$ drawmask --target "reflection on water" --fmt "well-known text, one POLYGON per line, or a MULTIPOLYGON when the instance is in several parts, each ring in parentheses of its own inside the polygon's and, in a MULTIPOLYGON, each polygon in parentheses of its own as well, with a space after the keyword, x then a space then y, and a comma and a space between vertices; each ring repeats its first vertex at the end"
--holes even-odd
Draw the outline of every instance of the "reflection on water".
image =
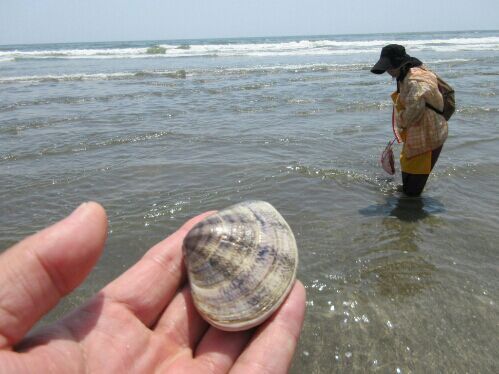
POLYGON ((392 196, 388 197, 385 204, 372 205, 358 211, 364 216, 394 216, 402 221, 411 222, 417 221, 426 218, 432 214, 441 213, 445 211, 443 204, 435 198, 425 196, 423 197, 408 197, 404 195, 392 196))
MULTIPOLYGON (((428 231, 444 224, 438 214, 444 211, 443 204, 431 197, 410 198, 400 195, 391 195, 384 202, 358 210, 360 215, 369 218, 361 220, 361 227, 358 231, 351 227, 347 230, 351 238, 336 244, 345 246, 343 258, 336 254, 327 265, 318 264, 315 270, 316 280, 307 291, 309 314, 304 327, 315 337, 304 341, 306 347, 315 346, 314 350, 305 350, 300 362, 295 368, 295 372, 306 372, 306 368, 315 372, 413 372, 427 364, 426 368, 437 368, 435 362, 420 362, 427 346, 431 346, 430 351, 436 348, 427 323, 433 324, 432 314, 441 296, 441 290, 446 290, 441 270, 424 249, 428 231), (322 357, 327 357, 328 365, 314 366, 314 360, 325 362, 322 357), (330 271, 330 277, 319 279, 319 273, 330 271), (336 266, 333 261, 341 261, 336 266)), ((337 241, 341 237, 336 233, 337 241)))
POLYGON ((388 197, 384 204, 372 205, 358 211, 364 216, 386 216, 382 221, 386 231, 391 233, 392 239, 391 246, 380 252, 368 253, 361 274, 361 278, 373 285, 377 293, 384 296, 395 297, 413 296, 432 283, 431 277, 436 267, 424 259, 422 254, 418 253, 418 244, 420 240, 417 225, 411 224, 429 217, 433 214, 444 212, 444 206, 436 199, 429 197, 408 197, 402 195, 388 197))
POLYGON ((362 268, 361 275, 362 281, 367 281, 373 285, 377 294, 388 297, 397 298, 413 296, 432 284, 432 273, 437 269, 434 265, 426 261, 420 256, 411 255, 399 256, 390 255, 371 261, 362 268))

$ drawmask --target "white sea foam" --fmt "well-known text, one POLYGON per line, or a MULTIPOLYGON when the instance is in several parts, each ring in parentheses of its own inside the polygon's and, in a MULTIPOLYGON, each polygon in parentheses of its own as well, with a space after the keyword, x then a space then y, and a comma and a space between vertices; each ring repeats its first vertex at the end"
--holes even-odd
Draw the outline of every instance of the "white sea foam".
POLYGON ((290 64, 268 65, 260 65, 248 67, 227 68, 201 69, 190 69, 188 73, 184 70, 149 70, 128 72, 130 71, 108 73, 80 74, 42 75, 22 76, 0 77, 0 84, 56 82, 73 81, 121 80, 132 79, 138 79, 150 77, 184 78, 187 76, 196 76, 208 74, 221 75, 232 75, 247 74, 265 72, 280 72, 285 71, 289 72, 340 71, 350 70, 351 71, 361 70, 370 66, 369 64, 317 64, 311 63, 309 64, 290 64))
POLYGON ((120 79, 133 76, 133 73, 113 73, 109 74, 80 74, 46 75, 23 76, 5 77, 0 78, 0 83, 7 83, 30 82, 37 82, 60 81, 90 80, 120 79))
POLYGON ((464 63, 466 62, 473 61, 473 59, 469 59, 458 58, 454 59, 439 59, 431 61, 429 62, 435 64, 454 63, 464 63))
POLYGON ((164 76, 174 78, 185 78, 186 74, 185 70, 172 71, 166 70, 164 71, 149 71, 127 72, 104 73, 86 74, 76 74, 46 75, 21 76, 5 77, 0 77, 0 84, 19 83, 29 83, 52 82, 75 81, 115 80, 139 78, 146 76, 164 76))
POLYGON ((318 40, 305 40, 280 42, 258 43, 199 44, 193 44, 185 48, 170 44, 161 44, 153 47, 160 48, 161 53, 150 53, 149 47, 137 48, 81 49, 59 49, 35 51, 8 50, 0 52, 0 62, 15 59, 37 59, 44 58, 81 59, 88 58, 97 59, 150 58, 188 57, 209 56, 281 56, 304 55, 346 55, 368 53, 378 53, 381 47, 389 43, 403 44, 411 53, 423 50, 441 52, 489 50, 499 50, 499 37, 493 36, 489 37, 437 39, 400 40, 396 39, 388 40, 389 39, 342 41, 326 39, 318 40))
MULTIPOLYGON (((345 71, 357 71, 369 68, 371 64, 360 63, 340 64, 328 64, 306 63, 304 64, 288 64, 266 65, 258 65, 247 67, 236 67, 207 69, 205 68, 184 70, 154 70, 126 71, 110 73, 97 73, 91 74, 85 73, 53 75, 55 74, 42 75, 22 76, 0 77, 0 84, 33 83, 53 82, 76 81, 120 80, 135 79, 141 79, 149 77, 183 78, 204 75, 240 75, 265 73, 294 72, 322 72, 345 71)), ((435 64, 458 62, 456 63, 471 61, 467 59, 456 58, 458 59, 445 59, 429 61, 427 62, 435 64)))

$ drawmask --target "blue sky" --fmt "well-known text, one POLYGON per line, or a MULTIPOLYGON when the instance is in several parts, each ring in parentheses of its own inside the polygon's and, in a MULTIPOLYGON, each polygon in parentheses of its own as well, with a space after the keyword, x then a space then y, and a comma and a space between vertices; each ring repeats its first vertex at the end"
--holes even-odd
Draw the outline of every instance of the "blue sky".
POLYGON ((374 1, 362 0, 335 1, 331 0, 168 0, 0 0, 0 44, 134 40, 261 36, 375 33, 384 32, 475 30, 499 30, 499 0, 420 0, 411 2, 378 0, 374 1))

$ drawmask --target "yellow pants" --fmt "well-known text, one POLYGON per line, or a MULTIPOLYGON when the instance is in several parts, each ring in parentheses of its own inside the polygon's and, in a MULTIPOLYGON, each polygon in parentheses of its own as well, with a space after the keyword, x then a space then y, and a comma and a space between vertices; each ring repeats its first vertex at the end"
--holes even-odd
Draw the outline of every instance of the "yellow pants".
POLYGON ((407 158, 404 153, 404 148, 400 155, 400 160, 401 170, 406 173, 415 174, 430 174, 431 171, 432 151, 429 151, 419 155, 411 157, 412 158, 407 158))
MULTIPOLYGON (((430 174, 432 167, 432 152, 431 150, 419 155, 409 158, 405 157, 404 146, 401 152, 400 157, 401 170, 406 173, 413 174, 430 174)), ((394 92, 390 95, 397 111, 404 109, 404 105, 399 99, 399 92, 394 92)), ((404 130, 404 132, 400 133, 401 138, 405 142, 406 135, 404 130)))

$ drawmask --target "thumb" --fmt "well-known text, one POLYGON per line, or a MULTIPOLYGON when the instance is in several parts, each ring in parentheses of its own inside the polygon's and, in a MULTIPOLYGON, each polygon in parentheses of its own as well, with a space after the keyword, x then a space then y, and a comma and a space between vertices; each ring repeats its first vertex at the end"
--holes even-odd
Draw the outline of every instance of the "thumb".
POLYGON ((98 203, 84 203, 69 216, 55 224, 25 239, 0 255, 0 349, 13 346, 20 341, 29 330, 38 320, 58 303, 60 299, 77 287, 85 278, 97 261, 103 249, 107 234, 107 218, 104 210, 98 203))

